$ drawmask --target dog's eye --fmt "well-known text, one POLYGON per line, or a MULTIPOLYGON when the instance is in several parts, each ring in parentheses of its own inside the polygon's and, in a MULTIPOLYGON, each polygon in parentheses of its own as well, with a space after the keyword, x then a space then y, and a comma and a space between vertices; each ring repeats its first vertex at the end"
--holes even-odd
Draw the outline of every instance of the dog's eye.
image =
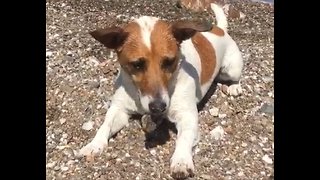
POLYGON ((175 58, 164 58, 164 61, 163 59, 161 67, 164 69, 170 70, 172 66, 173 66, 175 62, 175 58))
POLYGON ((130 63, 134 70, 139 71, 141 71, 145 69, 145 60, 142 58, 140 58, 136 61, 134 61, 130 62, 130 63))

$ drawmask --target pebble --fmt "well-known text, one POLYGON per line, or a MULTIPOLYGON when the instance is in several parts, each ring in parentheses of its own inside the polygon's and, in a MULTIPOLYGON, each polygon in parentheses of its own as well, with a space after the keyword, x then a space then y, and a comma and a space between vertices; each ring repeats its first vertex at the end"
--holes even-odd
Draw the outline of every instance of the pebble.
POLYGON ((151 149, 150 152, 153 156, 157 156, 155 155, 157 154, 155 149, 151 149))
POLYGON ((221 120, 221 125, 226 125, 226 121, 224 119, 222 122, 221 120))
POLYGON ((93 82, 90 82, 90 86, 93 88, 99 88, 100 86, 100 82, 95 81, 91 81, 93 82))
POLYGON ((61 169, 61 171, 67 171, 69 168, 66 166, 62 166, 61 169))
POLYGON ((51 57, 53 54, 53 52, 49 51, 46 52, 46 57, 51 57))
POLYGON ((205 180, 211 180, 212 179, 210 175, 204 174, 200 175, 201 178, 205 180))
POLYGON ((59 171, 60 169, 60 167, 59 166, 55 166, 54 169, 55 171, 59 171))
POLYGON ((58 121, 60 121, 60 124, 64 124, 66 121, 66 119, 64 118, 62 118, 58 121))
POLYGON ((244 176, 244 174, 241 170, 238 174, 238 176, 241 176, 239 177, 244 176))
POLYGON ((244 142, 240 145, 243 147, 247 147, 248 144, 244 142))
POLYGON ((215 107, 213 107, 209 109, 210 116, 211 115, 215 117, 217 117, 219 114, 219 109, 215 107))
POLYGON ((224 114, 219 114, 218 117, 221 118, 221 119, 226 117, 228 115, 224 114))
POLYGON ((64 133, 62 136, 63 139, 66 139, 68 136, 68 134, 64 133))
POLYGON ((255 142, 257 139, 257 137, 253 135, 254 136, 252 136, 248 139, 252 142, 255 142))
POLYGON ((92 56, 90 58, 89 56, 89 61, 92 65, 96 67, 99 66, 100 63, 97 58, 96 58, 92 56))
POLYGON ((89 122, 85 122, 82 126, 82 129, 89 131, 89 130, 93 129, 94 122, 92 121, 87 121, 89 122))
POLYGON ((261 106, 261 107, 259 111, 265 113, 270 114, 274 114, 274 105, 273 104, 265 103, 261 106))
POLYGON ((262 158, 262 160, 268 164, 272 164, 273 162, 273 161, 268 155, 264 155, 262 158))
POLYGON ((221 140, 224 136, 224 129, 220 126, 218 126, 211 131, 210 132, 211 138, 215 139, 216 140, 221 140))
POLYGON ((47 168, 51 168, 55 166, 56 164, 56 162, 50 162, 52 163, 47 163, 46 166, 47 168))

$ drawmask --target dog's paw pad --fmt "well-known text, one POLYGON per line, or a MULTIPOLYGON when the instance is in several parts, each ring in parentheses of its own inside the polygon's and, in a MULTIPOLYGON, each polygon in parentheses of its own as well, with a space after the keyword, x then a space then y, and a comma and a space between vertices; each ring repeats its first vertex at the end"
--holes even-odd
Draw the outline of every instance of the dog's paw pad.
POLYGON ((99 155, 103 152, 104 148, 106 145, 106 143, 92 142, 91 142, 82 148, 80 150, 78 154, 79 157, 87 156, 88 157, 93 157, 97 155, 99 155))
POLYGON ((238 96, 242 94, 242 89, 240 84, 233 84, 229 86, 228 86, 226 94, 230 95, 231 96, 238 96))
POLYGON ((193 177, 194 175, 194 165, 192 159, 192 157, 186 157, 188 156, 182 157, 174 157, 173 155, 171 162, 170 170, 171 172, 171 176, 175 179, 184 179, 189 177, 193 177))

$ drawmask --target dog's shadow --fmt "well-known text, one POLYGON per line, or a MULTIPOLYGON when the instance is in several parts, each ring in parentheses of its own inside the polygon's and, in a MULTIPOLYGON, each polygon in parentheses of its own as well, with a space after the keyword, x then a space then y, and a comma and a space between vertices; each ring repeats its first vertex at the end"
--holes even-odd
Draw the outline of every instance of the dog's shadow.
MULTIPOLYGON (((148 115, 146 116, 139 115, 135 115, 134 119, 139 121, 141 126, 145 133, 145 148, 149 149, 157 146, 166 144, 170 139, 170 131, 175 134, 177 134, 177 130, 175 124, 169 121, 168 118, 164 117, 152 117, 148 115), (151 119, 154 118, 162 118, 161 120, 157 119, 151 119), (144 126, 154 126, 150 128, 144 126), (161 122, 157 124, 153 122, 161 122)), ((206 103, 208 102, 211 97, 215 92, 217 87, 217 81, 214 81, 210 87, 208 91, 204 97, 197 105, 198 111, 200 111, 204 109, 206 103)))

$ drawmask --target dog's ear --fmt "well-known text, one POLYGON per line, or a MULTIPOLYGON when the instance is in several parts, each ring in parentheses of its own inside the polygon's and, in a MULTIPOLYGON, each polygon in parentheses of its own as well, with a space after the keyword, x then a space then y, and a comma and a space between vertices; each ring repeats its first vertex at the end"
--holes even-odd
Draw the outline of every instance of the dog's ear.
POLYGON ((128 33, 123 30, 122 28, 118 27, 110 27, 112 28, 98 29, 89 33, 92 37, 101 43, 108 48, 112 49, 116 49, 123 45, 124 42, 128 36, 128 33))
POLYGON ((198 32, 202 32, 209 31, 213 28, 213 24, 208 21, 196 21, 184 20, 180 20, 182 21, 177 21, 172 23, 172 31, 173 35, 178 42, 180 43, 185 40, 190 38, 198 32))

